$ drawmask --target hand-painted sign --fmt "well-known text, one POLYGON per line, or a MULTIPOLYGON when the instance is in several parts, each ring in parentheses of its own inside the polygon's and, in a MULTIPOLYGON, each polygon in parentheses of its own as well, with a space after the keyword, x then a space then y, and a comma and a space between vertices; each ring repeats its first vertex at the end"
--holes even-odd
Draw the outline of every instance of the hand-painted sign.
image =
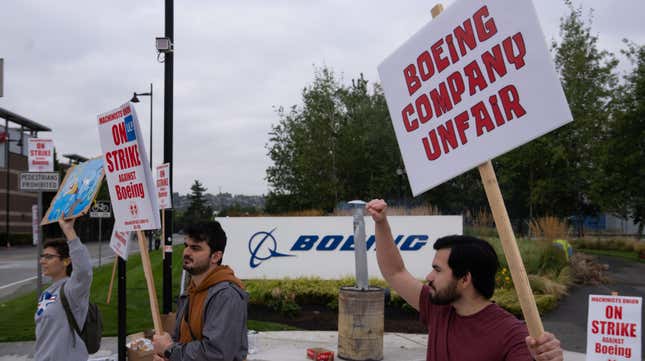
POLYGON ((531 0, 496 0, 480 1, 466 0, 456 2, 415 34, 380 65, 378 69, 393 124, 413 194, 417 195, 495 157, 563 125, 573 120, 553 65, 531 0))
POLYGON ((105 166, 105 171, 115 218, 115 227, 122 231, 131 231, 151 229, 158 229, 160 224, 156 193, 135 110, 131 103, 126 103, 111 111, 98 115, 99 133, 105 166))
POLYGON ((64 179, 59 189, 41 223, 43 225, 55 222, 62 217, 66 219, 76 218, 88 212, 96 195, 100 188, 104 176, 103 167, 103 160, 100 158, 94 158, 83 163, 73 166, 68 170, 64 179))

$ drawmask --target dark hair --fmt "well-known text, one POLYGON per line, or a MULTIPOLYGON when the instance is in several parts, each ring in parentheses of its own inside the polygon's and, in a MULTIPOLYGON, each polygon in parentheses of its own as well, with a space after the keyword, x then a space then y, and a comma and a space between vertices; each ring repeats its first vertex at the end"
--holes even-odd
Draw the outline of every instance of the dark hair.
MULTIPOLYGON (((69 252, 69 247, 66 241, 62 240, 52 240, 46 241, 43 245, 43 249, 50 248, 54 248, 60 256, 61 259, 63 260, 70 257, 69 252)), ((66 268, 66 275, 69 276, 71 275, 73 267, 72 266, 71 259, 69 264, 66 268)))
POLYGON ((439 238, 433 246, 435 250, 450 248, 451 250, 448 261, 448 264, 452 271, 455 278, 461 278, 470 272, 474 288, 483 296, 488 299, 492 298, 495 288, 495 278, 499 265, 497 254, 492 246, 484 240, 470 236, 453 235, 439 238))
MULTIPOLYGON (((219 222, 215 221, 207 221, 209 222, 193 224, 188 226, 185 232, 189 238, 196 242, 206 242, 210 248, 210 255, 218 251, 224 253, 227 239, 226 235, 219 222)), ((218 264, 221 264, 221 258, 218 264)))

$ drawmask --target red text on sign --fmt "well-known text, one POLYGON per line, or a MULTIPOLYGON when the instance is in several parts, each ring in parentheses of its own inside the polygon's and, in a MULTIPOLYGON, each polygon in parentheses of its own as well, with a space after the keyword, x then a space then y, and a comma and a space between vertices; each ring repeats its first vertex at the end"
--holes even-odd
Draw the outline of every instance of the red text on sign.
POLYGON ((128 169, 134 167, 141 165, 141 161, 140 158, 137 143, 127 147, 114 150, 106 153, 105 158, 107 165, 107 169, 109 173, 116 171, 128 169))
POLYGON ((409 64, 403 71, 409 94, 412 95, 420 88, 423 82, 428 80, 434 75, 442 72, 452 63, 456 63, 459 59, 467 54, 469 50, 473 50, 477 45, 477 41, 484 42, 497 33, 497 28, 494 19, 489 16, 488 6, 484 6, 476 11, 472 17, 464 21, 462 25, 454 28, 452 33, 437 41, 427 50, 421 53, 417 58, 416 64, 409 64), (448 51, 449 57, 443 54, 446 49, 448 51))

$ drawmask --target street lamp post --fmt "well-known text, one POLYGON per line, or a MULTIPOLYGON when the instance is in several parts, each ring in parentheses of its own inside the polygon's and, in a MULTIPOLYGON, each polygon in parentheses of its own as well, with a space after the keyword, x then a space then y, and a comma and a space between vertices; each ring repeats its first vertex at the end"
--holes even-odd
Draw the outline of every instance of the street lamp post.
POLYGON ((396 173, 399 177, 399 203, 400 201, 403 205, 405 202, 404 203, 403 191, 403 178, 405 173, 406 173, 404 168, 397 168, 396 171, 396 173))
POLYGON ((5 221, 5 226, 6 246, 9 247, 11 246, 9 237, 10 233, 10 142, 17 142, 18 146, 22 147, 22 134, 20 139, 10 139, 10 135, 9 131, 8 120, 5 119, 5 127, 4 132, 3 139, 5 143, 5 156, 6 176, 5 180, 6 184, 6 193, 5 210, 6 214, 5 221))
MULTIPOLYGON (((150 96, 150 133, 149 154, 149 158, 151 173, 153 169, 153 148, 152 150, 153 144, 153 85, 154 84, 150 83, 150 91, 143 93, 138 93, 134 92, 131 102, 136 103, 140 102, 137 96, 150 96)), ((149 235, 148 239, 149 243, 149 251, 152 251, 153 239, 153 233, 151 230, 148 235, 149 235)))
POLYGON ((149 154, 149 158, 151 170, 153 169, 153 148, 152 150, 153 142, 153 85, 154 84, 150 83, 150 91, 143 93, 138 93, 134 92, 131 102, 136 103, 140 102, 137 96, 150 96, 150 131, 149 154))

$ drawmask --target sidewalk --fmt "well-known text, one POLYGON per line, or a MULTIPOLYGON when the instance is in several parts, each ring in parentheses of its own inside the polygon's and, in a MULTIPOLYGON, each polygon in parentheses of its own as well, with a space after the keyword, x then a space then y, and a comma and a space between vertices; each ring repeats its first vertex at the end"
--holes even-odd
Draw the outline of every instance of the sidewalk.
MULTIPOLYGON (((278 332, 261 332, 256 335, 256 339, 249 342, 256 347, 256 352, 248 355, 248 361, 306 361, 306 349, 310 347, 324 347, 332 350, 337 354, 337 332, 331 331, 280 331, 278 332)), ((427 336, 418 334, 386 333, 384 337, 384 361, 424 361, 425 357, 427 336)), ((33 356, 33 342, 17 342, 13 343, 0 343, 0 361, 31 361, 33 356)), ((90 359, 97 361, 116 361, 117 341, 115 337, 110 337, 103 340, 101 350, 90 359)), ((565 352, 564 361, 585 361, 585 354, 570 352, 565 352)))

